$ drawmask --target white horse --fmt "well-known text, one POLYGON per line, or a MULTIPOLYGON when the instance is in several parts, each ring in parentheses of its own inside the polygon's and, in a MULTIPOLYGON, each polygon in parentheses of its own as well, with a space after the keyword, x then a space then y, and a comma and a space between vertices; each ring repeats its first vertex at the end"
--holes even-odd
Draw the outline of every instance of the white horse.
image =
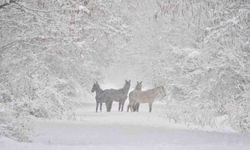
POLYGON ((138 90, 134 92, 132 97, 133 103, 133 108, 135 108, 135 111, 139 111, 139 104, 144 103, 148 103, 149 105, 149 112, 153 111, 152 110, 152 105, 154 101, 158 98, 162 98, 166 96, 165 90, 163 86, 159 86, 161 87, 157 87, 153 89, 151 89, 144 91, 140 91, 138 90))

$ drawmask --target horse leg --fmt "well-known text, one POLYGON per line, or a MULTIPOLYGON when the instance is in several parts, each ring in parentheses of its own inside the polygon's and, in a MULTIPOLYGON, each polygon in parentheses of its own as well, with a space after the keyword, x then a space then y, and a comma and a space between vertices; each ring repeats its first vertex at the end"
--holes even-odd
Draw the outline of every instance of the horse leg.
POLYGON ((96 112, 98 112, 98 110, 99 102, 96 102, 96 112))
POLYGON ((149 112, 153 111, 152 110, 152 103, 149 103, 149 112))
POLYGON ((123 112, 124 104, 126 102, 123 102, 121 108, 122 113, 123 112))
POLYGON ((137 103, 135 103, 133 107, 135 113, 136 111, 137 113, 137 103))
POLYGON ((123 112, 124 104, 124 102, 122 102, 121 105, 121 112, 123 112))
POLYGON ((106 106, 106 111, 109 112, 109 103, 107 102, 105 102, 106 106))
POLYGON ((128 104, 127 108, 127 112, 129 112, 130 106, 130 104, 128 104))
POLYGON ((121 102, 119 102, 118 112, 119 110, 120 112, 121 106, 121 102))
POLYGON ((132 110, 130 111, 135 112, 136 110, 136 103, 133 103, 132 107, 131 108, 132 110))
POLYGON ((134 110, 134 104, 131 104, 130 107, 130 111, 133 112, 134 110))
POLYGON ((100 104, 100 112, 102 112, 102 101, 100 104))
POLYGON ((139 109, 140 103, 137 103, 136 107, 136 111, 139 112, 139 109))
POLYGON ((109 104, 109 113, 111 111, 112 107, 112 105, 113 101, 112 100, 109 104))
POLYGON ((139 103, 136 103, 135 106, 135 111, 138 112, 138 107, 139 103))
POLYGON ((134 106, 134 112, 138 112, 138 108, 137 110, 138 106, 138 103, 135 103, 134 106))
POLYGON ((106 101, 106 108, 107 112, 110 112, 111 110, 112 105, 112 101, 108 101, 107 103, 106 101))

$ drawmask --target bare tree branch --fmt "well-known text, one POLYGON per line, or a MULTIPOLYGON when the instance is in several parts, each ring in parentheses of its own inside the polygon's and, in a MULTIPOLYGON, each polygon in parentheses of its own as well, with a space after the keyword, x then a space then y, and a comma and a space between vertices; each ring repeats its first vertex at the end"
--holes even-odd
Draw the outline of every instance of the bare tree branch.
POLYGON ((10 1, 5 3, 1 5, 0 4, 0 9, 4 8, 4 7, 16 2, 18 1, 16 0, 10 0, 10 1))

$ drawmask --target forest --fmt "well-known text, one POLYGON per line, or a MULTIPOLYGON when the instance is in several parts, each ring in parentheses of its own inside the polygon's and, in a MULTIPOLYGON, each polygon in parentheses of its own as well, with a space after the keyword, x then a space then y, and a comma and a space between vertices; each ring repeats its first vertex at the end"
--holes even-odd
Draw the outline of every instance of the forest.
POLYGON ((250 0, 245 0, 96 0, 0 0, 0 135, 19 141, 30 141, 33 130, 32 125, 33 118, 45 119, 72 120, 76 118, 76 109, 79 105, 85 110, 84 104, 96 101, 90 90, 94 82, 98 81, 108 88, 120 87, 127 80, 131 80, 131 90, 137 81, 143 81, 143 89, 151 88, 159 86, 164 86, 166 90, 166 97, 159 102, 164 104, 164 108, 161 114, 165 119, 177 124, 194 125, 202 127, 208 126, 214 128, 223 125, 232 128, 235 132, 246 133, 250 131, 250 0))

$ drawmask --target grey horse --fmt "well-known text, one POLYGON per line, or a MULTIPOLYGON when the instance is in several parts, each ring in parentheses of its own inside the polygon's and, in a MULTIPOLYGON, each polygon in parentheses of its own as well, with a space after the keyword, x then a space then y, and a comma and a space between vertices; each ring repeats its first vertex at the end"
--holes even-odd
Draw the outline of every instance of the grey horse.
POLYGON ((110 89, 102 90, 97 82, 94 84, 91 91, 94 92, 96 92, 96 112, 98 111, 99 103, 100 105, 100 112, 102 109, 102 103, 104 103, 106 104, 106 108, 107 112, 110 112, 111 110, 113 101, 119 102, 118 112, 119 111, 123 111, 124 104, 127 98, 127 96, 130 86, 130 79, 128 82, 126 79, 124 87, 120 89, 110 89))
POLYGON ((137 83, 134 90, 129 93, 129 103, 127 107, 127 111, 128 113, 130 109, 133 113, 134 111, 139 109, 139 103, 136 103, 136 99, 135 101, 137 91, 141 91, 142 87, 142 81, 140 82, 137 81, 137 83))
POLYGON ((110 89, 104 90, 104 91, 101 95, 103 99, 103 100, 107 102, 106 105, 109 111, 111 111, 112 106, 112 102, 115 101, 119 103, 118 111, 123 111, 125 100, 126 102, 127 97, 131 82, 129 79, 129 81, 125 80, 125 84, 123 88, 119 89, 110 89))
POLYGON ((96 103, 96 112, 98 112, 98 108, 100 104, 100 111, 102 111, 102 103, 106 103, 106 101, 104 101, 104 98, 103 100, 101 94, 105 91, 101 89, 98 83, 99 82, 95 82, 93 85, 93 86, 91 90, 92 94, 94 92, 96 92, 96 97, 95 95, 96 103))

